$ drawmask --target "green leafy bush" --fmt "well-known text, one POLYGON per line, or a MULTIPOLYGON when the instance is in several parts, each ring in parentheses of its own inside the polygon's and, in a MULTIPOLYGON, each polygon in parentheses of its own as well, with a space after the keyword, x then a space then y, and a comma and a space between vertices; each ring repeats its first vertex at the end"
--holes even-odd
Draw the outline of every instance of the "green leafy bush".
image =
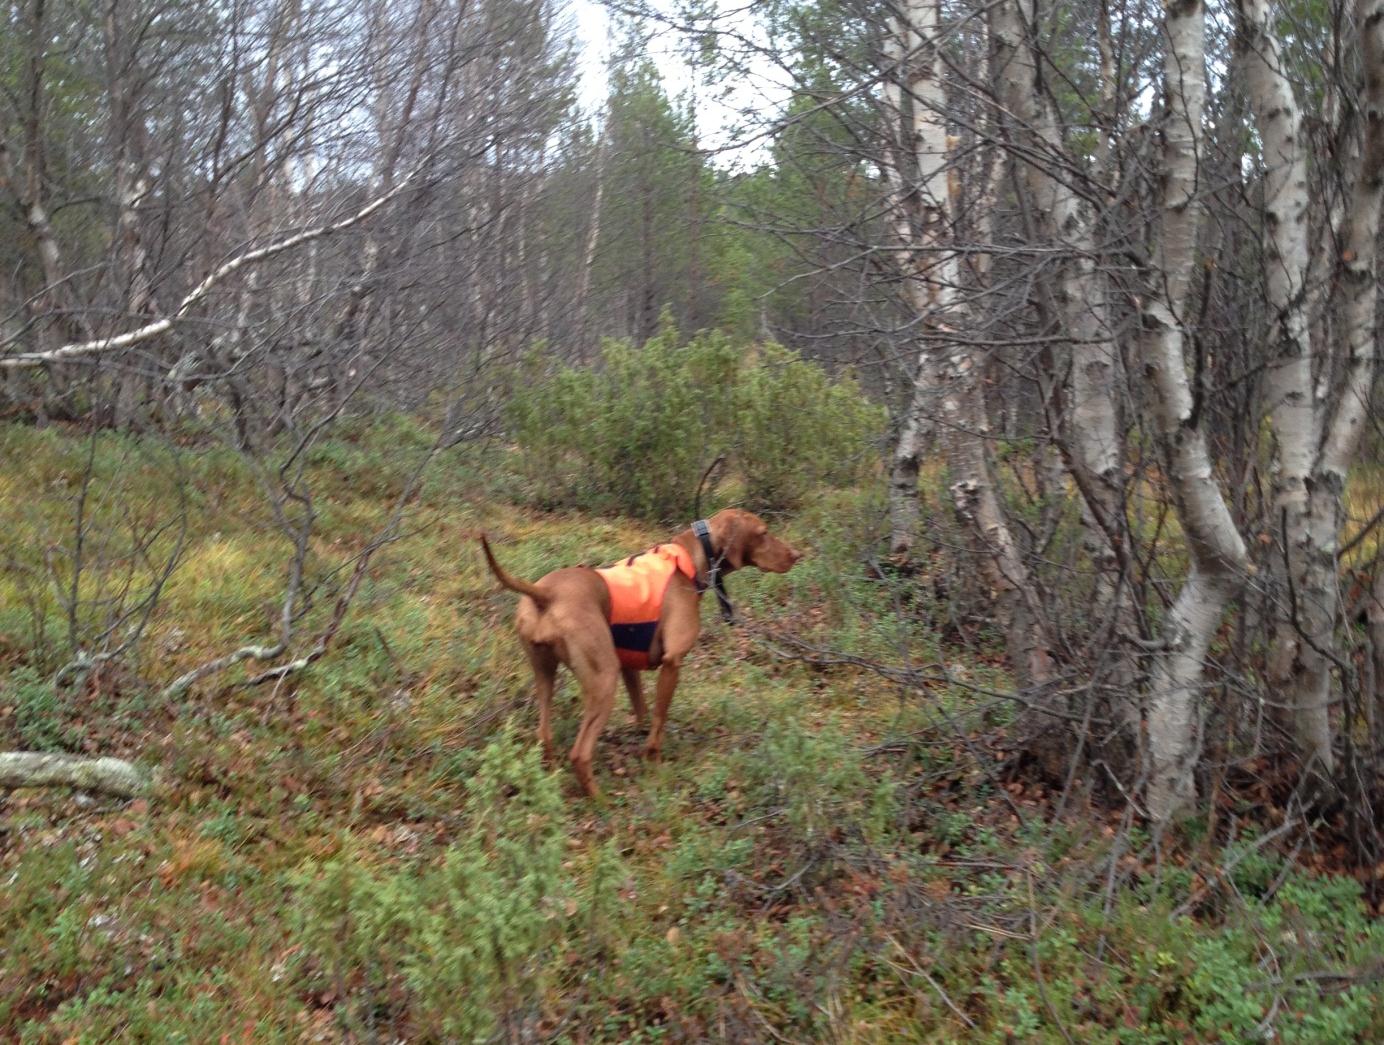
MULTIPOLYGON (((1348 878, 1315 877, 1294 872, 1272 899, 1241 902, 1220 925, 1170 913, 1178 889, 1160 888, 1145 899, 1126 896, 1116 901, 1108 918, 1098 906, 1063 910, 1062 917, 1024 946, 1013 948, 980 983, 992 1026, 1009 1040, 1032 1040, 1057 1017, 1089 1040, 1161 1045, 1181 1041, 1220 1042, 1276 1041, 1318 1043, 1379 1040, 1381 1013, 1371 984, 1359 980, 1357 972, 1377 956, 1384 932, 1371 921, 1358 883, 1348 878), (1113 947, 1106 961, 1094 960, 1098 940, 1113 947)), ((1023 897, 1012 898, 1021 909, 1023 897)))
POLYGON ((898 806, 893 781, 869 773, 860 752, 832 722, 819 729, 811 729, 792 719, 769 723, 760 746, 746 757, 742 772, 742 785, 753 806, 776 815, 785 831, 783 841, 809 855, 819 854, 826 845, 847 841, 852 836, 871 844, 885 841, 898 806))
POLYGON ((22 748, 34 751, 60 751, 73 749, 79 737, 67 721, 68 709, 50 681, 41 677, 30 667, 20 667, 0 684, 0 703, 9 703, 13 710, 13 726, 22 748))
POLYGON ((872 440, 883 428, 883 410, 867 400, 851 376, 833 379, 823 368, 776 344, 763 347, 760 360, 741 369, 735 395, 736 468, 745 480, 747 500, 756 507, 783 508, 797 506, 820 484, 844 486, 856 479, 872 456, 872 440))
POLYGON ((519 386, 510 404, 510 420, 530 474, 545 484, 557 499, 596 509, 614 508, 645 516, 661 517, 687 510, 702 471, 723 447, 718 442, 728 425, 739 351, 724 335, 704 334, 683 346, 672 323, 665 321, 658 334, 638 349, 625 342, 607 341, 604 346, 604 370, 565 368, 548 378, 519 386))
POLYGON ((540 994, 544 964, 560 928, 558 899, 563 892, 561 801, 555 778, 542 770, 535 747, 519 744, 508 734, 486 746, 468 786, 471 822, 463 837, 448 848, 439 866, 383 872, 370 867, 360 854, 347 855, 301 877, 298 934, 315 963, 320 988, 335 992, 344 1002, 343 1014, 359 1033, 386 1018, 395 1023, 403 1013, 415 1033, 428 1040, 471 1040, 490 1036, 504 1020, 520 1014, 540 994))
POLYGON ((517 383, 508 416, 528 474, 544 486, 546 500, 597 510, 613 509, 651 518, 673 518, 690 512, 701 473, 724 453, 745 481, 747 503, 758 508, 787 508, 799 503, 818 484, 850 482, 870 458, 871 440, 882 427, 882 414, 850 379, 832 379, 822 368, 777 345, 751 349, 718 332, 703 332, 684 342, 667 316, 658 334, 639 348, 622 341, 606 341, 602 369, 567 367, 517 383))

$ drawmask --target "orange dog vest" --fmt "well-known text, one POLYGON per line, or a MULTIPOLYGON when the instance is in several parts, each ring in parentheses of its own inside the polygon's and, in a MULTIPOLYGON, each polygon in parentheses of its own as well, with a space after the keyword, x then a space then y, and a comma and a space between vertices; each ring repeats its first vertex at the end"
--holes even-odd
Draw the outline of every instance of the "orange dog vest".
POLYGON ((611 599, 610 625, 618 657, 622 665, 639 669, 649 669, 649 652, 661 613, 662 604, 674 571, 680 572, 695 583, 696 571, 692 556, 678 544, 660 544, 615 565, 596 569, 607 584, 611 599))

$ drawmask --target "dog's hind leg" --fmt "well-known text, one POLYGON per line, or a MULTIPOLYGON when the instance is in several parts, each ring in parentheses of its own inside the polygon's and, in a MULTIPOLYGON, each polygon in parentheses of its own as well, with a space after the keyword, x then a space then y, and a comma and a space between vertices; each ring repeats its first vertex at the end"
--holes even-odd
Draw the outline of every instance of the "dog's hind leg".
POLYGON ((559 662, 552 650, 546 645, 523 641, 522 643, 533 670, 539 718, 538 729, 538 738, 542 747, 544 762, 550 768, 554 766, 556 757, 553 741, 551 718, 556 675, 559 662))
POLYGON ((589 797, 598 797, 600 793, 594 778, 593 762, 596 743, 613 709, 620 672, 619 665, 613 646, 570 650, 571 657, 569 665, 580 683, 583 694, 583 718, 570 754, 572 766, 589 797))

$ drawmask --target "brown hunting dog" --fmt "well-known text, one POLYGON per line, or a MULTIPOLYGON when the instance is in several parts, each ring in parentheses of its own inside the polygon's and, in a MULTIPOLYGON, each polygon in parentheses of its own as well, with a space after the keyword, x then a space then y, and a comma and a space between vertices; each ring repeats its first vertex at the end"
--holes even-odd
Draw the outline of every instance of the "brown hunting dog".
MULTIPOLYGON (((593 798, 599 794, 592 768, 595 745, 614 707, 617 682, 623 676, 635 718, 642 728, 647 716, 639 671, 657 669, 656 702, 644 754, 653 762, 660 758, 667 715, 684 659, 700 634, 700 594, 711 585, 723 596, 718 577, 746 566, 783 574, 803 557, 797 549, 769 533, 766 524, 751 512, 728 508, 676 535, 669 542, 627 561, 660 555, 678 564, 667 578, 656 620, 646 625, 651 634, 636 667, 626 651, 618 652, 612 630, 612 589, 602 572, 583 566, 555 570, 533 583, 512 576, 498 564, 483 533, 478 535, 491 570, 503 586, 522 594, 514 623, 534 672, 539 711, 538 735, 549 764, 554 759, 551 707, 558 664, 565 664, 575 674, 582 689, 583 719, 569 756, 583 789, 593 798)), ((729 603, 723 599, 723 608, 729 616, 729 603)))

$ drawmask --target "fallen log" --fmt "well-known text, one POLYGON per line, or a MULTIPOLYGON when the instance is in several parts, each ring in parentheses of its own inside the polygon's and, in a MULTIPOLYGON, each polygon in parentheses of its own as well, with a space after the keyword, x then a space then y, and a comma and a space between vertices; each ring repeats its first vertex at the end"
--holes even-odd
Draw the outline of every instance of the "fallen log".
POLYGON ((152 784, 151 776, 131 763, 112 757, 89 757, 58 753, 0 752, 0 788, 64 786, 127 798, 133 798, 146 792, 152 784))

